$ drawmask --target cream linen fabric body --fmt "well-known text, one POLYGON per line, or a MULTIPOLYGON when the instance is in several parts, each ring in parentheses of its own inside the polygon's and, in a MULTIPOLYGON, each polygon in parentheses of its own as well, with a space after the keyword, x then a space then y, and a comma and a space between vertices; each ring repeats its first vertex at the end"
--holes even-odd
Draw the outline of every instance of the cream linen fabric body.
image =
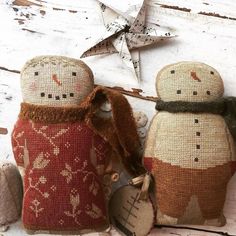
POLYGON ((222 116, 211 114, 205 114, 179 113, 175 114, 167 112, 160 112, 153 118, 152 125, 153 135, 149 135, 145 151, 145 156, 150 156, 169 163, 186 168, 206 169, 210 167, 213 167, 227 163, 235 156, 234 143, 232 138, 223 118, 222 116), (201 145, 199 149, 197 149, 197 145, 201 145), (197 119, 199 123, 195 123, 197 119), (152 146, 148 144, 152 142, 152 146))

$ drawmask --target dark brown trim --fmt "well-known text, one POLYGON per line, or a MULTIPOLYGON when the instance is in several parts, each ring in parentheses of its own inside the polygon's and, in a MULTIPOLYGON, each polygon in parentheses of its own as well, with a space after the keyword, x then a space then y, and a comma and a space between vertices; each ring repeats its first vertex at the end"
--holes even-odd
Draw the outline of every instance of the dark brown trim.
POLYGON ((26 103, 22 103, 21 106, 20 115, 19 113, 19 118, 25 120, 32 120, 33 122, 40 123, 51 123, 49 124, 58 123, 71 123, 83 120, 87 111, 86 108, 82 107, 62 107, 64 108, 58 107, 54 107, 44 106, 34 105, 26 103))

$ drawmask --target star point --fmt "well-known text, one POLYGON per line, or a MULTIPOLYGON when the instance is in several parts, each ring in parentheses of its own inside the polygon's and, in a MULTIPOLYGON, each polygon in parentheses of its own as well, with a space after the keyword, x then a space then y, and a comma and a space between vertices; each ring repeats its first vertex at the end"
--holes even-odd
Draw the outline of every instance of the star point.
POLYGON ((96 44, 84 52, 81 56, 81 58, 98 55, 104 54, 108 54, 117 53, 128 68, 132 71, 136 78, 139 83, 140 81, 140 66, 139 53, 138 49, 146 46, 155 44, 160 41, 174 37, 169 32, 163 35, 159 34, 156 28, 149 25, 145 23, 146 11, 146 5, 144 0, 141 7, 136 11, 138 12, 136 17, 131 16, 128 11, 123 13, 111 8, 100 2, 99 3, 102 15, 104 25, 106 29, 104 36, 98 40, 96 44))

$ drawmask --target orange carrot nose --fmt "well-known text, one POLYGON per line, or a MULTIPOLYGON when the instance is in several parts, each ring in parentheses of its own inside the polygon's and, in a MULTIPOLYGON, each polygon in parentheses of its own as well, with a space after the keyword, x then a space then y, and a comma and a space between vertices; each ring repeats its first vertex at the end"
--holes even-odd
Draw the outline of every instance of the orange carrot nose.
POLYGON ((197 80, 199 82, 201 82, 201 79, 197 77, 196 72, 191 72, 191 75, 192 79, 197 80))
POLYGON ((56 74, 53 74, 52 77, 53 82, 54 80, 60 87, 62 85, 61 81, 58 79, 56 74))

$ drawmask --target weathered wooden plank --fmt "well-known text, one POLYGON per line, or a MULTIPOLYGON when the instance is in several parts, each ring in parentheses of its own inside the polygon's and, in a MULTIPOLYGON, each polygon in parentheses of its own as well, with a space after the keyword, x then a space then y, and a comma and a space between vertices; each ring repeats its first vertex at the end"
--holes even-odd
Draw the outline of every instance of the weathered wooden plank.
MULTIPOLYGON (((232 57, 235 52, 235 45, 231 43, 235 35, 235 23, 224 19, 205 16, 196 14, 193 10, 189 12, 163 8, 154 1, 148 1, 147 21, 161 25, 165 29, 176 33, 179 37, 171 42, 162 43, 151 49, 150 47, 141 51, 141 63, 142 83, 138 85, 132 75, 122 63, 119 59, 118 55, 92 57, 85 60, 93 69, 99 83, 105 83, 111 86, 118 86, 128 90, 132 88, 141 88, 144 94, 148 96, 156 97, 155 86, 155 76, 158 70, 166 64, 182 59, 203 61, 208 62, 221 70, 228 67, 228 60, 232 57), (150 67, 148 58, 152 58, 153 62, 150 67), (222 66, 222 61, 227 63, 222 66), (102 70, 105 66, 107 70, 102 70), (187 47, 191 45, 191 49, 187 47)), ((24 15, 28 14, 21 28, 29 32, 37 32, 45 35, 46 42, 42 42, 44 37, 37 35, 32 36, 26 35, 21 36, 34 39, 41 44, 45 44, 47 48, 47 52, 60 51, 64 54, 77 57, 96 40, 99 36, 103 34, 104 29, 96 7, 94 8, 95 2, 89 1, 80 8, 79 4, 71 6, 70 0, 64 9, 73 9, 78 12, 73 14, 68 11, 58 11, 52 10, 56 6, 60 9, 63 4, 53 4, 48 1, 47 6, 45 2, 44 8, 38 7, 20 9, 18 13, 19 16, 23 10, 24 15), (59 41, 52 47, 47 42, 53 40, 59 41), (37 14, 43 9, 44 15, 37 14), (71 22, 80 22, 77 24, 71 24, 71 22), (67 48, 69 43, 72 48, 67 48), (46 23, 50 20, 50 24, 46 23), (63 52, 60 48, 64 48, 63 52)), ((32 47, 35 45, 26 45, 30 50, 31 54, 42 54, 45 50, 41 50, 32 47)), ((233 71, 232 75, 236 72, 234 66, 233 71)), ((226 73, 223 73, 223 77, 226 78, 226 73)), ((226 92, 228 92, 227 83, 226 84, 226 92)))

